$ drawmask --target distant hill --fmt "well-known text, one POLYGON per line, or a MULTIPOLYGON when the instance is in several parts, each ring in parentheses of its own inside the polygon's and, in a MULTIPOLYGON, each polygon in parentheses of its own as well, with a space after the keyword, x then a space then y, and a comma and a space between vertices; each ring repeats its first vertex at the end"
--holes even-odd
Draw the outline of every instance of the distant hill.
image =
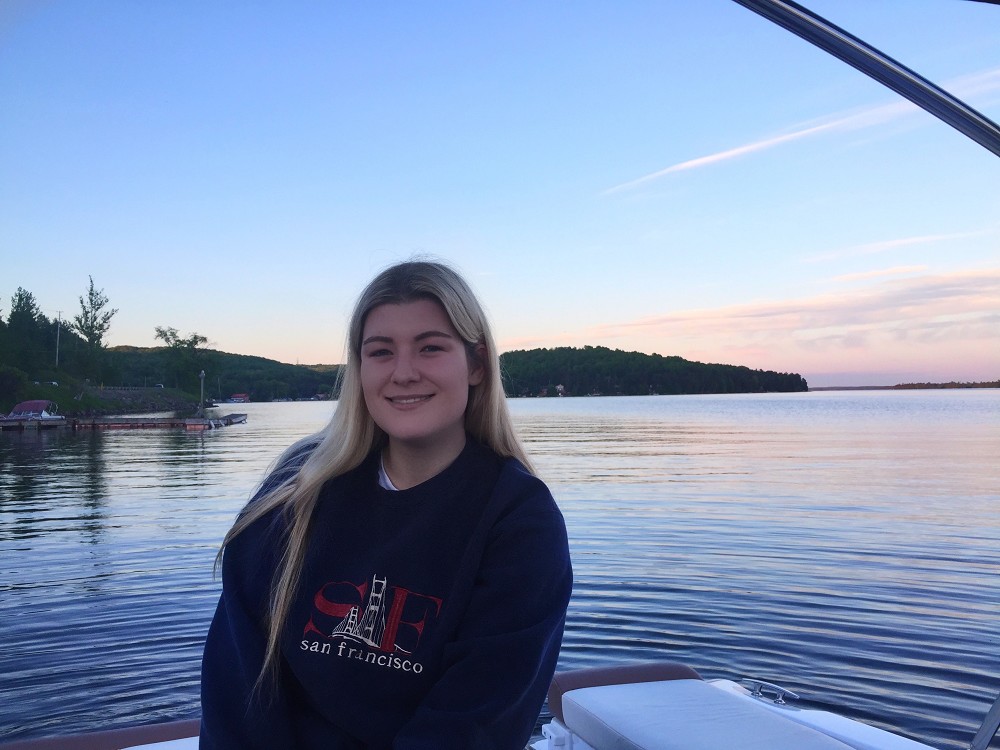
POLYGON ((338 365, 293 365, 261 357, 227 353, 209 349, 196 349, 178 352, 167 347, 145 348, 126 346, 108 348, 109 370, 115 374, 115 382, 106 385, 151 386, 158 384, 198 394, 200 387, 198 372, 205 371, 205 398, 225 399, 235 394, 247 394, 251 401, 271 401, 277 399, 307 399, 319 396, 329 397, 335 387, 338 365))
POLYGON ((933 389, 952 389, 987 388, 991 389, 1000 388, 1000 381, 962 382, 951 381, 946 383, 909 383, 892 386, 893 389, 902 390, 933 389))
MULTIPOLYGON (((205 400, 223 401, 237 394, 246 394, 251 401, 295 400, 336 397, 338 365, 294 365, 254 356, 232 354, 210 349, 118 346, 105 349, 100 378, 86 378, 69 367, 49 371, 37 382, 9 367, 0 376, 0 411, 6 412, 15 402, 35 397, 59 401, 62 413, 128 413, 174 408, 195 410, 202 383, 198 374, 203 371, 205 400)), ((693 362, 677 357, 667 357, 590 346, 511 351, 500 356, 506 394, 512 396, 691 394, 809 390, 805 380, 800 375, 758 370, 737 366, 693 362)))
MULTIPOLYGON (((681 358, 587 346, 511 351, 500 356, 505 389, 509 396, 572 395, 630 395, 805 391, 809 388, 801 375, 752 369, 740 366, 693 362, 681 358)), ((211 350, 193 350, 191 361, 181 368, 176 360, 177 353, 167 348, 116 347, 108 350, 113 368, 124 385, 152 385, 157 383, 195 393, 198 387, 197 371, 205 370, 205 395, 221 400, 237 393, 247 393, 252 401, 268 401, 276 399, 299 399, 335 395, 338 365, 292 365, 260 357, 232 354, 211 350)))
POLYGON ((513 396, 691 394, 808 391, 807 381, 800 375, 752 369, 741 366, 693 362, 676 356, 665 356, 587 346, 582 348, 563 347, 550 349, 519 350, 506 353, 501 357, 507 394, 513 396))

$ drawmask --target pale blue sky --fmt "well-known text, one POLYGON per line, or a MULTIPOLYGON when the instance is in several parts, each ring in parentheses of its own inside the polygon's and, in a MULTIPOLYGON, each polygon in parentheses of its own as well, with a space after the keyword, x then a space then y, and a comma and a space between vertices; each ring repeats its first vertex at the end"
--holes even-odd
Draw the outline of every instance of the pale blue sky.
MULTIPOLYGON (((212 348, 300 363, 341 362, 344 321, 359 290, 383 265, 421 253, 450 261, 467 275, 490 310, 501 349, 590 344, 801 373, 815 386, 1000 378, 1000 159, 852 69, 729 0, 606 2, 413 3, 0 0, 0 315, 19 285, 32 292, 47 316, 73 316, 90 274, 118 309, 108 343, 153 346, 155 325, 206 335, 212 348)), ((806 5, 956 93, 992 119, 1000 120, 1000 6, 959 0, 806 0, 806 5)))

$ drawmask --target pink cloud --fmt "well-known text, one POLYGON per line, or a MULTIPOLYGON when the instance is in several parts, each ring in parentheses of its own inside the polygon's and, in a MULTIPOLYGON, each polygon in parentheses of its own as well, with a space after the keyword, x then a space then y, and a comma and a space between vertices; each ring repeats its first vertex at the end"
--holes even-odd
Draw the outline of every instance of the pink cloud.
POLYGON ((982 270, 879 280, 863 288, 805 298, 754 302, 709 309, 680 310, 636 320, 611 323, 549 338, 518 339, 504 342, 507 349, 543 346, 594 345, 680 356, 698 361, 731 363, 763 368, 798 372, 901 367, 946 375, 951 379, 994 379, 1000 376, 1000 269, 982 270))

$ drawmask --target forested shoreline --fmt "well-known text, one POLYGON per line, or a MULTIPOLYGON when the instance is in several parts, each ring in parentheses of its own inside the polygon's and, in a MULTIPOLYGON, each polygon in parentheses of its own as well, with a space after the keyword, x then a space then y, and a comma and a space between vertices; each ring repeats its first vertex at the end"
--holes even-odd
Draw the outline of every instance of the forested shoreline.
MULTIPOLYGON (((0 410, 7 409, 17 401, 30 398, 48 398, 59 402, 63 413, 106 411, 94 402, 111 400, 111 410, 150 408, 167 398, 187 403, 196 408, 202 382, 199 375, 203 371, 205 400, 224 400, 236 394, 246 394, 251 401, 318 399, 336 398, 337 365, 292 365, 263 358, 194 347, 111 347, 102 352, 100 368, 87 367, 88 359, 74 356, 73 334, 63 331, 62 337, 69 340, 68 355, 58 366, 28 366, 21 370, 24 358, 0 342, 0 410)), ((507 352, 500 357, 506 393, 513 397, 727 393, 807 390, 806 381, 799 375, 766 371, 728 365, 707 365, 682 359, 595 347, 563 348, 507 352)))
POLYGON ((680 357, 587 346, 582 348, 562 347, 547 349, 518 350, 505 353, 501 358, 507 395, 515 396, 677 395, 686 394, 775 392, 808 391, 808 384, 802 376, 794 373, 781 373, 725 364, 708 364, 686 360, 680 357))
MULTIPOLYGON (((5 317, 0 309, 0 413, 5 413, 18 401, 36 398, 57 401, 65 415, 133 412, 172 408, 197 408, 202 387, 206 401, 221 400, 243 393, 252 401, 336 399, 338 365, 293 365, 261 357, 228 353, 206 348, 207 338, 194 332, 185 337, 172 327, 156 327, 155 334, 164 347, 106 346, 104 340, 116 310, 108 308, 108 299, 91 281, 86 294, 80 297, 80 313, 67 320, 51 320, 42 313, 32 293, 19 288, 5 317)), ((801 375, 728 364, 708 364, 667 356, 593 346, 509 351, 501 355, 504 388, 509 397, 711 394, 808 391, 808 383, 801 375)), ((890 388, 998 387, 995 383, 903 384, 890 388)))

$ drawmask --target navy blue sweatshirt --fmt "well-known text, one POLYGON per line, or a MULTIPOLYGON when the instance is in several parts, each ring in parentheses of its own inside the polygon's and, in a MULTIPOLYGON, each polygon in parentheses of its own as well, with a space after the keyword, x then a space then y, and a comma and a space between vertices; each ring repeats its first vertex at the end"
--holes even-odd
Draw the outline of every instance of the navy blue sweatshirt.
POLYGON ((253 693, 264 655, 269 592, 280 549, 284 520, 279 510, 261 518, 228 545, 223 558, 223 592, 207 638, 202 669, 202 748, 289 750, 389 749, 522 750, 529 738, 555 668, 572 581, 564 521, 545 485, 512 459, 503 459, 471 439, 451 467, 421 485, 402 491, 385 490, 378 485, 379 454, 373 453, 360 467, 327 483, 320 495, 299 588, 282 635, 279 687, 253 693))

